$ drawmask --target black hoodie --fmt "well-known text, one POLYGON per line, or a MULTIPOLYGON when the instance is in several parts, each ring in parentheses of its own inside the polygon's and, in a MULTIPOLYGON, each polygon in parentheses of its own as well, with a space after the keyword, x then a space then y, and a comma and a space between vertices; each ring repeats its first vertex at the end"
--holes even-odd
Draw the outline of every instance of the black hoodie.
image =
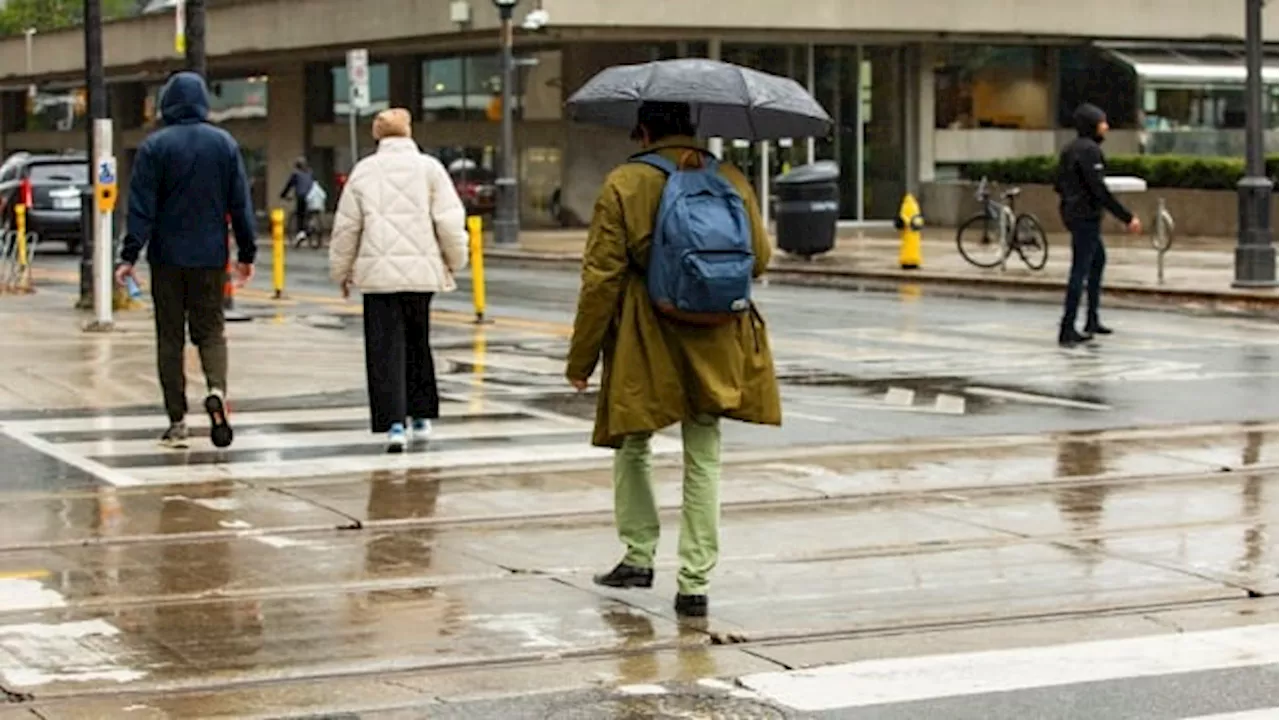
POLYGON ((175 74, 161 91, 160 104, 164 127, 150 134, 137 149, 129 187, 128 232, 120 258, 126 263, 135 264, 145 245, 150 264, 191 268, 222 268, 228 263, 228 220, 236 238, 239 262, 253 263, 256 252, 254 216, 244 167, 238 145, 229 133, 207 122, 209 103, 206 84, 201 76, 187 71, 175 74))
POLYGON ((1060 208, 1063 222, 1068 225, 1080 221, 1099 221, 1104 208, 1124 223, 1130 222, 1133 216, 1111 193, 1105 184, 1105 159, 1100 146, 1102 139, 1097 132, 1097 126, 1105 117, 1105 113, 1096 106, 1085 102, 1076 110, 1073 117, 1079 136, 1061 150, 1056 188, 1060 198, 1060 208))

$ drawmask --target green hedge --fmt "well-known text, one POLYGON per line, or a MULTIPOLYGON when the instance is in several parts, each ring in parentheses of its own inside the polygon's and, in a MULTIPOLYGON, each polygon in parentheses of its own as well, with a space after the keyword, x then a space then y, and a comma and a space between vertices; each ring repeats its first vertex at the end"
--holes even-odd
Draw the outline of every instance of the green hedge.
MULTIPOLYGON (((1107 157, 1107 174, 1137 176, 1145 179, 1150 187, 1165 187, 1216 190, 1233 190, 1244 174, 1244 160, 1236 158, 1166 155, 1122 155, 1107 157)), ((1057 171, 1058 159, 1054 156, 1031 156, 1022 158, 970 163, 963 168, 963 178, 977 180, 985 176, 991 181, 1007 184, 1053 184, 1057 171)), ((1266 159, 1266 172, 1275 184, 1280 156, 1272 155, 1266 159)))

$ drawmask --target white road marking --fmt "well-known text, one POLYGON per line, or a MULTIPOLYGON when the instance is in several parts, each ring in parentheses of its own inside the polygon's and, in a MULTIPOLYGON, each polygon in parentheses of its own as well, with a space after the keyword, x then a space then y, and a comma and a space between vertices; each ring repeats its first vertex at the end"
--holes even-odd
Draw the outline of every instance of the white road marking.
POLYGON ((866 661, 799 671, 764 673, 739 678, 739 683, 764 698, 799 711, 812 712, 1083 683, 1270 664, 1280 661, 1276 623, 1219 630, 1004 650, 866 661))
MULTIPOLYGON (((541 419, 524 418, 518 419, 456 425, 442 423, 432 429, 432 441, 533 436, 578 430, 590 431, 589 423, 563 420, 556 422, 541 419)), ((379 445, 386 443, 385 436, 365 430, 349 431, 325 431, 290 433, 240 434, 231 449, 238 451, 323 447, 379 445)), ((58 443, 59 447, 65 451, 95 458, 155 454, 173 454, 174 451, 162 448, 155 440, 116 440, 104 439, 80 443, 58 443)), ((193 442, 193 450, 209 449, 193 442)))
MULTIPOLYGON (((0 427, 11 428, 34 434, 64 432, 156 429, 157 439, 165 424, 162 413, 158 415, 138 415, 59 418, 4 422, 0 427)), ((367 418, 369 411, 366 405, 305 409, 236 412, 233 399, 230 416, 233 426, 263 425, 363 419, 367 418)), ((495 412, 491 404, 486 403, 476 407, 455 402, 442 402, 440 409, 443 417, 455 417, 479 415, 495 412)), ((208 428, 208 417, 202 411, 189 414, 187 421, 192 430, 208 428)))
POLYGON ((10 427, 0 426, 0 431, 33 449, 54 459, 98 478, 107 484, 119 487, 125 487, 139 484, 136 478, 130 474, 106 466, 90 459, 62 449, 56 444, 45 441, 29 433, 10 427))
POLYGON ((938 395, 935 399, 935 410, 940 413, 947 414, 961 415, 965 414, 966 408, 966 399, 962 396, 947 394, 943 393, 938 395))
POLYGON ((888 405, 900 407, 909 407, 914 405, 915 393, 913 390, 897 387, 891 387, 884 393, 883 402, 888 405))
POLYGON ((1214 715, 1210 716, 1201 716, 1193 718, 1187 718, 1183 720, 1277 720, 1280 716, 1280 708, 1266 708, 1256 710, 1214 715))
POLYGON ((978 386, 968 386, 963 389, 966 394, 1009 400, 1026 403, 1055 406, 1098 411, 1108 411, 1112 409, 1109 405, 1016 391, 978 386))
POLYGON ((144 678, 147 673, 123 666, 113 661, 109 646, 118 644, 110 639, 120 634, 119 628, 102 619, 60 623, 34 623, 0 626, 0 676, 7 688, 26 688, 56 682, 71 682, 104 680, 124 683, 144 678))

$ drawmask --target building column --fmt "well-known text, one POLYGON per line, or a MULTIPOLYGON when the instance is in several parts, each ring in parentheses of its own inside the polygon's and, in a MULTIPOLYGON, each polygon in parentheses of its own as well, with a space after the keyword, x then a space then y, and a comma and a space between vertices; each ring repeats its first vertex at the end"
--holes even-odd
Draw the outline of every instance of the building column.
POLYGON ((909 147, 914 149, 909 154, 908 188, 913 192, 919 193, 919 184, 931 182, 935 179, 935 154, 934 149, 936 105, 936 85, 934 75, 936 60, 936 47, 929 45, 919 45, 910 50, 913 61, 908 64, 911 80, 910 97, 915 100, 909 103, 908 129, 909 147))
POLYGON ((275 199, 288 180, 296 159, 306 154, 307 149, 308 124, 306 116, 306 74, 302 63, 273 67, 268 76, 268 100, 266 126, 267 131, 266 150, 266 181, 265 196, 268 200, 268 207, 259 209, 266 211, 279 204, 275 199))
POLYGON ((421 64, 417 56, 392 57, 388 62, 389 100, 390 107, 401 107, 409 109, 413 118, 417 119, 422 115, 421 88, 421 64))
POLYGON ((123 227, 128 200, 128 190, 136 148, 129 148, 126 142, 126 134, 143 127, 146 96, 146 89, 143 84, 134 82, 115 84, 108 87, 109 105, 109 114, 113 121, 114 138, 113 146, 117 161, 117 174, 119 185, 119 194, 117 202, 116 221, 119 226, 123 227))

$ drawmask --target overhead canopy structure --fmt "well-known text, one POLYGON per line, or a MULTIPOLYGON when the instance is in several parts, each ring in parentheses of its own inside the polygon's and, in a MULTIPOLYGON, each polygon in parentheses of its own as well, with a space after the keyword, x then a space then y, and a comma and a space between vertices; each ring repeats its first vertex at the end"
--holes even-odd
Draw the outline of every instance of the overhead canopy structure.
MULTIPOLYGON (((1162 45, 1129 46, 1105 43, 1098 43, 1100 47, 1117 60, 1131 67, 1141 80, 1166 85, 1243 85, 1246 78, 1245 54, 1243 48, 1237 50, 1221 47, 1162 45)), ((1264 54, 1263 81, 1272 84, 1280 82, 1280 70, 1274 49, 1264 54)))

